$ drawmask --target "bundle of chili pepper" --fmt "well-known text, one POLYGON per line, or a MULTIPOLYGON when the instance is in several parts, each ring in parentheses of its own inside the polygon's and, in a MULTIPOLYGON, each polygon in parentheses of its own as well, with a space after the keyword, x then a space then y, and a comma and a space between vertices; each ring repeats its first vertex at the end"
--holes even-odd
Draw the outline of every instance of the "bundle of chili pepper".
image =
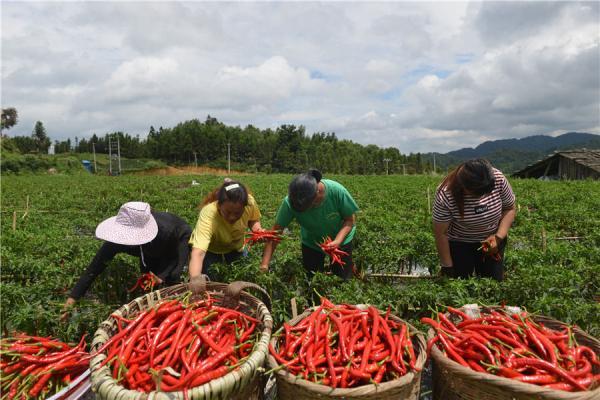
POLYGON ((14 337, 0 339, 0 387, 2 394, 1 398, 15 399, 44 398, 59 391, 70 383, 74 379, 88 369, 90 356, 85 350, 86 344, 83 337, 78 345, 72 347, 67 344, 48 337, 31 336, 24 334, 19 334, 14 337))
POLYGON ((249 250, 254 244, 265 241, 273 241, 277 243, 281 241, 282 237, 277 230, 265 230, 261 231, 252 231, 246 234, 246 238, 244 242, 244 246, 249 250))
POLYGON ((439 312, 437 321, 430 318, 422 318, 421 322, 432 326, 437 333, 428 343, 428 353, 435 344, 451 359, 478 372, 485 372, 557 390, 574 391, 590 390, 600 384, 600 374, 594 376, 593 369, 600 366, 597 355, 591 348, 577 344, 569 326, 559 330, 552 329, 541 323, 536 323, 526 312, 511 314, 494 310, 478 318, 472 318, 459 309, 448 307, 448 315, 439 312))
POLYGON ((97 352, 107 351, 107 357, 100 366, 109 365, 114 379, 125 388, 148 393, 154 390, 170 392, 190 389, 222 376, 239 366, 251 352, 254 346, 256 327, 259 321, 236 310, 220 307, 209 298, 192 302, 188 302, 183 299, 174 299, 162 302, 153 308, 145 310, 130 320, 113 314, 117 322, 117 332, 97 352))
POLYGON ((478 249, 479 250, 481 250, 483 254, 482 259, 483 257, 483 261, 485 261, 485 257, 488 256, 492 258, 493 260, 497 261, 501 261, 502 258, 499 252, 491 253, 491 243, 488 241, 483 241, 478 249))
POLYGON ((345 264, 341 257, 348 254, 348 253, 336 247, 332 248, 328 247, 332 240, 328 235, 319 245, 324 253, 326 253, 330 258, 332 264, 336 263, 340 265, 340 266, 344 266, 345 264))
POLYGON ((323 297, 320 306, 295 326, 284 323, 283 329, 274 348, 271 342, 269 348, 270 352, 280 366, 275 369, 285 369, 292 374, 307 380, 336 388, 349 388, 371 383, 378 383, 395 379, 411 371, 420 371, 416 364, 416 357, 411 335, 406 324, 397 322, 389 318, 389 310, 383 317, 376 308, 370 306, 365 311, 353 305, 335 305, 323 297))
POLYGON ((138 287, 147 292, 153 290, 156 285, 160 282, 158 277, 151 272, 145 273, 140 276, 133 287, 129 288, 127 292, 134 292, 138 287))

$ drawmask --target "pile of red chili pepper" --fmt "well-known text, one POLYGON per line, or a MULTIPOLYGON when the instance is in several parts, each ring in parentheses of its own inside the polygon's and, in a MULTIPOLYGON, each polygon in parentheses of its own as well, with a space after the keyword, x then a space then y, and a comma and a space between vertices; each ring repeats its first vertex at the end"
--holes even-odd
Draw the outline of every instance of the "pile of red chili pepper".
POLYGON ((1 398, 15 399, 44 398, 59 391, 88 369, 90 356, 85 350, 86 344, 83 338, 74 348, 60 341, 47 337, 30 336, 25 334, 18 334, 13 337, 1 338, 0 343, 0 387, 2 394, 1 398))
POLYGON ((600 374, 594 376, 593 369, 600 366, 597 356, 591 348, 577 344, 570 326, 560 330, 552 329, 534 321, 527 312, 510 313, 494 309, 477 318, 471 317, 461 310, 448 307, 448 315, 439 312, 437 321, 430 318, 422 318, 421 322, 432 326, 438 334, 428 341, 428 354, 434 344, 443 350, 446 356, 464 366, 479 372, 493 373, 500 376, 557 390, 572 391, 590 390, 600 382, 600 374))
POLYGON ((336 263, 340 265, 340 266, 344 266, 345 264, 341 257, 349 254, 342 250, 337 247, 333 248, 328 247, 332 240, 328 235, 319 245, 324 253, 326 253, 330 257, 332 265, 336 263))
POLYGON ((283 330, 277 340, 275 348, 270 342, 269 350, 279 365, 275 370, 285 369, 292 374, 310 381, 335 388, 349 388, 371 383, 378 383, 399 378, 409 372, 421 370, 416 365, 416 357, 411 335, 406 324, 397 322, 390 318, 390 309, 383 317, 373 305, 364 310, 354 305, 335 305, 323 297, 321 305, 296 325, 283 324, 283 330))
POLYGON ((252 231, 246 235, 246 238, 244 242, 244 246, 249 250, 255 244, 260 242, 269 241, 273 241, 279 243, 282 238, 280 234, 277 230, 264 230, 262 231, 252 231))
POLYGON ((222 376, 239 366, 251 352, 255 343, 258 320, 246 315, 239 311, 218 306, 211 298, 189 301, 185 297, 161 302, 155 307, 143 311, 130 320, 113 314, 112 316, 117 322, 117 332, 97 352, 107 351, 108 355, 101 365, 109 365, 114 379, 125 388, 148 393, 154 390, 170 392, 190 389, 222 376))
POLYGON ((145 273, 140 276, 133 287, 129 288, 127 292, 134 292, 138 287, 147 292, 153 290, 156 285, 160 283, 159 278, 151 272, 145 273))

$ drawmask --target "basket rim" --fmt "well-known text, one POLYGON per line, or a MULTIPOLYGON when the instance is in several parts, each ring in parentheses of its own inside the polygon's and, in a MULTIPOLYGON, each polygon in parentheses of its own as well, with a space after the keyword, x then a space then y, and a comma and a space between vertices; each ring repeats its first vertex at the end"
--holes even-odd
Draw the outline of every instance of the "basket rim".
MULTIPOLYGON (((92 387, 94 387, 94 380, 100 381, 100 386, 109 381, 109 385, 119 387, 124 396, 131 398, 150 398, 159 393, 167 393, 178 398, 185 398, 184 392, 189 393, 192 399, 192 392, 215 392, 216 388, 226 387, 231 379, 238 382, 249 376, 255 375, 257 369, 253 366, 262 366, 268 352, 268 347, 273 325, 273 320, 269 310, 263 301, 243 290, 240 293, 240 299, 249 299, 257 303, 255 317, 260 319, 263 326, 260 332, 260 336, 257 340, 252 351, 246 360, 235 369, 220 377, 205 383, 205 384, 184 390, 169 392, 154 390, 150 392, 144 392, 128 389, 118 383, 112 376, 110 369, 107 365, 97 368, 107 356, 106 350, 101 353, 94 352, 94 350, 104 344, 114 333, 106 339, 104 330, 107 325, 113 325, 114 318, 113 314, 123 314, 130 307, 140 307, 140 302, 146 301, 150 306, 178 296, 190 290, 190 284, 182 283, 145 294, 120 307, 111 313, 107 319, 103 321, 95 332, 92 344, 92 356, 90 364, 92 387)), ((207 282, 205 291, 221 301, 228 284, 215 282, 207 282)))
MULTIPOLYGON (((276 372, 276 378, 280 378, 293 385, 299 385, 313 392, 330 396, 349 396, 358 390, 367 390, 371 389, 376 393, 380 393, 398 387, 406 385, 420 378, 421 373, 428 358, 425 353, 426 345, 424 334, 409 323, 391 313, 390 318, 406 324, 410 332, 414 332, 417 339, 419 352, 417 358, 416 365, 422 369, 416 372, 411 371, 397 379, 376 384, 371 383, 350 388, 335 388, 306 380, 283 369, 276 372)), ((308 308, 296 317, 286 322, 292 326, 296 325, 312 312, 318 308, 318 306, 314 306, 308 308)), ((267 361, 270 368, 276 368, 280 365, 275 358, 271 355, 269 350, 267 357, 267 361)), ((281 327, 271 336, 270 343, 274 348, 277 341, 275 335, 281 332, 284 327, 281 327)), ((366 309, 371 304, 357 304, 353 306, 363 309, 366 309)), ((376 309, 382 314, 382 310, 376 309)))
MULTIPOLYGON (((569 392, 542 387, 534 384, 527 383, 488 373, 479 372, 461 365, 457 362, 444 355, 437 345, 433 345, 431 351, 431 359, 453 373, 468 379, 492 385, 499 388, 509 388, 516 392, 523 393, 523 394, 544 396, 553 395, 555 399, 574 400, 581 400, 582 394, 586 395, 591 394, 596 395, 600 395, 600 386, 588 391, 569 392)), ((563 326, 569 326, 567 324, 555 319, 545 316, 531 314, 532 318, 537 321, 541 320, 542 322, 556 324, 563 326)), ((589 340, 595 342, 600 349, 600 341, 579 328, 575 327, 573 331, 575 335, 582 336, 589 340)), ((427 338, 430 339, 434 336, 435 330, 431 327, 427 333, 427 338)), ((479 307, 486 310, 495 309, 502 309, 502 307, 479 307)))

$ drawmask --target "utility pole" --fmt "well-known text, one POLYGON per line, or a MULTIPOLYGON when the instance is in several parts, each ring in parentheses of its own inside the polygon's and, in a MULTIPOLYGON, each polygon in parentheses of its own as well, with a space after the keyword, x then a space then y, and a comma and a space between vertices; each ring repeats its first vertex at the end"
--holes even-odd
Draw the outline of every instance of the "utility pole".
POLYGON ((227 150, 228 166, 228 173, 229 175, 231 171, 230 158, 230 144, 228 141, 227 146, 227 150))
POLYGON ((433 156, 433 171, 435 175, 436 172, 436 154, 434 151, 433 156))
POLYGON ((389 170, 388 166, 390 161, 392 160, 388 158, 384 158, 383 161, 385 162, 386 168, 386 175, 389 175, 389 170))
POLYGON ((95 144, 96 143, 92 142, 93 153, 94 167, 94 173, 97 174, 96 156, 95 148, 95 144))
POLYGON ((109 175, 112 176, 112 143, 110 135, 108 138, 109 156, 109 175))
POLYGON ((194 151, 193 153, 194 155, 194 164, 196 168, 197 166, 197 152, 194 151))
POLYGON ((117 164, 118 170, 118 174, 121 175, 121 164, 120 147, 120 143, 119 138, 120 137, 116 136, 116 144, 114 139, 109 134, 108 138, 109 142, 109 175, 113 176, 113 167, 112 167, 114 151, 116 150, 117 164))
POLYGON ((120 143, 118 135, 117 137, 117 147, 118 159, 118 163, 119 175, 121 175, 121 162, 120 147, 120 143))
POLYGON ((403 170, 403 175, 406 175, 406 171, 405 166, 407 164, 399 164, 402 166, 403 170))

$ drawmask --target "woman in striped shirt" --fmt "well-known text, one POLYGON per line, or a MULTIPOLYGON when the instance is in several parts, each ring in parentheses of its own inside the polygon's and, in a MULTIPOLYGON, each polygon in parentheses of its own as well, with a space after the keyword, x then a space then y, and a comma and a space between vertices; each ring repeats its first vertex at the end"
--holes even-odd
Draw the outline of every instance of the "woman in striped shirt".
POLYGON ((504 266, 503 261, 508 231, 514 220, 515 214, 515 197, 511 187, 504 175, 483 158, 464 162, 448 175, 437 189, 433 212, 433 227, 436 244, 442 267, 442 274, 453 277, 468 278, 475 272, 479 277, 490 277, 499 281, 503 279, 504 266), (490 248, 484 253, 482 246, 485 241, 490 248))

